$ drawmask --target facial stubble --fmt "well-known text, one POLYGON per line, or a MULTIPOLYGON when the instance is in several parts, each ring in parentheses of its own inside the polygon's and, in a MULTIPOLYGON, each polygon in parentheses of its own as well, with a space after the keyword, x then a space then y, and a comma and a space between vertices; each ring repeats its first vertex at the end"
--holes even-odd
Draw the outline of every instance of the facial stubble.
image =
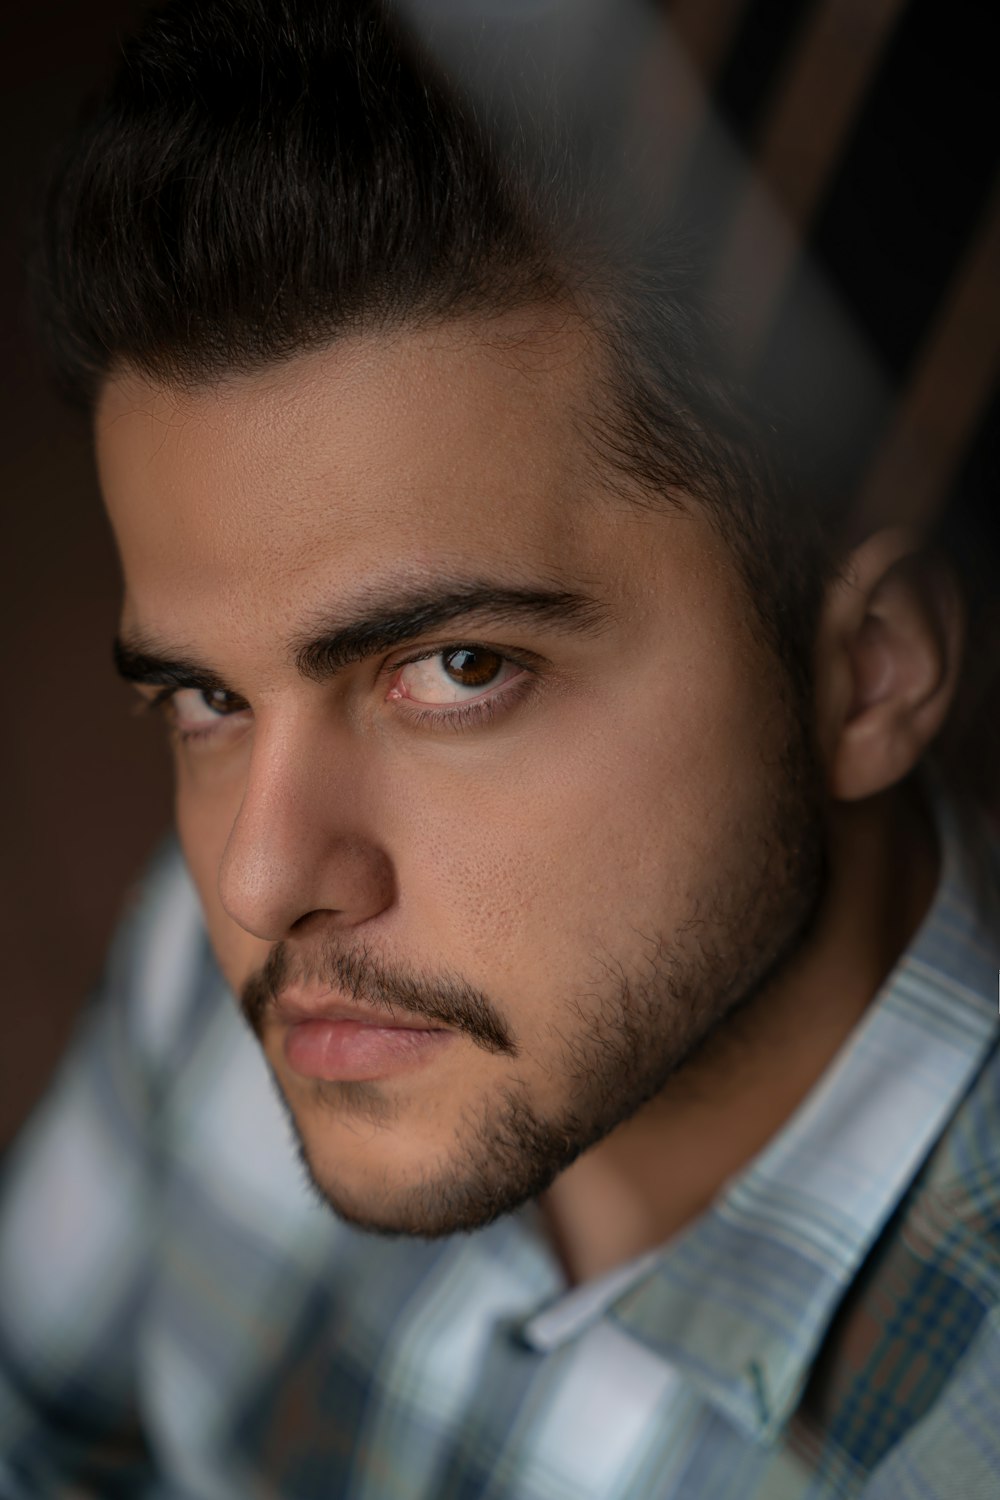
MULTIPOLYGON (((518 1045, 501 1005, 457 976, 419 977, 386 967, 371 953, 326 949, 308 975, 388 1011, 440 1021, 496 1059, 506 1080, 463 1109, 455 1127, 453 1152, 446 1162, 401 1186, 373 1173, 359 1192, 317 1167, 291 1105, 274 1078, 298 1140, 300 1157, 314 1191, 339 1217, 367 1231, 432 1238, 481 1228, 543 1193, 560 1173, 735 1033, 738 1016, 750 1021, 806 941, 821 903, 826 873, 822 779, 817 757, 804 728, 807 719, 785 703, 785 745, 766 770, 758 827, 733 828, 728 865, 692 899, 684 921, 668 935, 653 930, 637 938, 631 955, 594 954, 591 985, 564 998, 545 1070, 564 1103, 546 1112, 513 1077, 518 1045)), ((384 1133, 406 1129, 406 1102, 376 1082, 316 1084, 313 1114, 384 1133)), ((291 971, 291 955, 281 946, 242 991, 243 1012, 261 1039, 269 1003, 291 971)))

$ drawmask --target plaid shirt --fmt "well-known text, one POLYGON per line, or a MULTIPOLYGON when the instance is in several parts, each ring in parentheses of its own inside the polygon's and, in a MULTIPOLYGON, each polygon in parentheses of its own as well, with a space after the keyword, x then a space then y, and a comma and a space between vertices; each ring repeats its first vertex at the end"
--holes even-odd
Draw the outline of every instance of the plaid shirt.
POLYGON ((336 1221, 308 1193, 263 1062, 210 958, 195 898, 175 850, 158 862, 112 954, 109 977, 55 1086, 8 1162, 0 1241, 0 1492, 5 1500, 137 1496, 183 1500, 523 1500, 799 1500, 861 1495, 867 1500, 994 1500, 1000 1492, 1000 1068, 997 1052, 998 927, 984 915, 968 841, 944 812, 942 881, 923 928, 826 1074, 781 1132, 688 1230, 660 1251, 570 1291, 530 1207, 476 1234, 433 1243, 369 1237, 336 1221))

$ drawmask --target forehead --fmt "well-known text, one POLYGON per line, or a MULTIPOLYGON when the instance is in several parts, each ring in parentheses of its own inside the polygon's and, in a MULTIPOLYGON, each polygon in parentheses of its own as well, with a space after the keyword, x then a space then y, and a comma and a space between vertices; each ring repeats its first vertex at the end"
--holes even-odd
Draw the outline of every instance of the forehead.
POLYGON ((745 591, 731 555, 707 515, 694 503, 629 504, 619 476, 611 483, 586 434, 603 385, 594 349, 578 323, 524 318, 344 340, 270 369, 185 393, 129 373, 107 383, 97 412, 96 439, 102 485, 124 566, 123 632, 217 667, 233 680, 284 673, 293 643, 315 633, 315 621, 364 616, 370 606, 462 585, 578 593, 612 610, 621 622, 682 635, 698 621, 735 643, 747 634, 745 591))
POLYGON ((108 382, 98 406, 96 432, 102 484, 125 564, 130 599, 155 612, 180 596, 212 595, 220 603, 231 588, 301 584, 315 569, 318 556, 336 559, 342 571, 362 566, 366 574, 468 562, 472 556, 573 570, 592 553, 602 494, 582 432, 595 380, 592 349, 578 326, 510 321, 345 340, 262 372, 186 393, 129 373, 108 382))

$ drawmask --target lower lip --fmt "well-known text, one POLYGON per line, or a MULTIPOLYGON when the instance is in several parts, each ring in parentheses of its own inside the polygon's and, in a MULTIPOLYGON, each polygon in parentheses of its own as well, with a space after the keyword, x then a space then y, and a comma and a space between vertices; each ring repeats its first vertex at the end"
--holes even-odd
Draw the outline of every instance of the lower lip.
POLYGON ((284 1054, 289 1066, 302 1077, 335 1081, 354 1081, 375 1079, 421 1066, 454 1037, 454 1032, 442 1029, 415 1029, 372 1025, 353 1020, 314 1019, 290 1024, 284 1035, 284 1054))

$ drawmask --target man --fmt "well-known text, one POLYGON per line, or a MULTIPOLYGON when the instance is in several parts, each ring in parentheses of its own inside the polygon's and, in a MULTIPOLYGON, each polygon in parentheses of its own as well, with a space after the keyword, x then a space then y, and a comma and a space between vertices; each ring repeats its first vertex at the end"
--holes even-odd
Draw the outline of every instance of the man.
POLYGON ((836 539, 785 451, 771 451, 700 311, 694 277, 618 238, 541 162, 448 86, 399 21, 369 3, 171 5, 131 48, 109 109, 69 160, 55 194, 48 265, 51 323, 64 380, 94 411, 98 464, 126 578, 117 666, 169 724, 176 758, 180 847, 157 862, 112 959, 107 985, 52 1095, 9 1163, 1 1251, 0 1493, 265 1497, 986 1496, 1000 1471, 989 1396, 997 1370, 995 858, 921 764, 950 709, 962 651, 962 607, 950 576, 900 524, 836 539))

